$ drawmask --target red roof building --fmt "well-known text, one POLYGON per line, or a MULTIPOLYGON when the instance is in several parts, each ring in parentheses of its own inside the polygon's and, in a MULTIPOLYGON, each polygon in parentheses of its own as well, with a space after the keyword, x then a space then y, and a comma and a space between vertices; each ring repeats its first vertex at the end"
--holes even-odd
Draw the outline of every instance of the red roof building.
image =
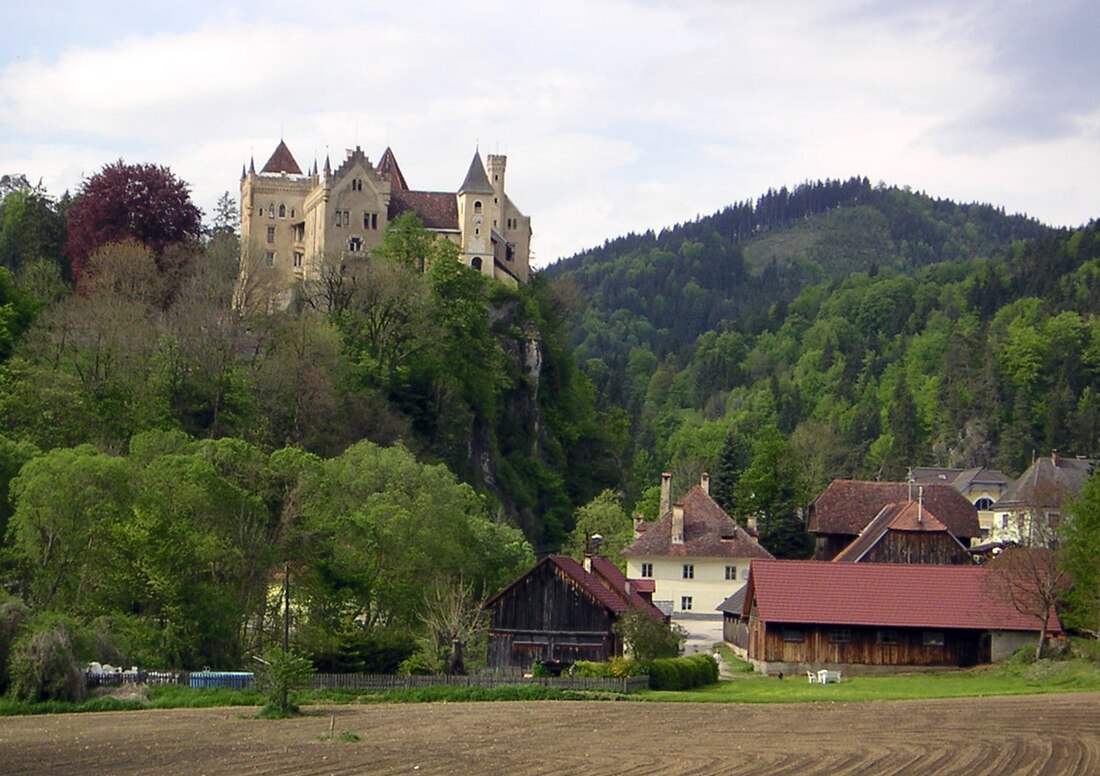
MULTIPOLYGON (((834 480, 809 506, 807 514, 807 531, 815 535, 817 540, 814 558, 818 560, 831 560, 860 535, 887 504, 917 500, 917 488, 909 483, 847 480, 834 480)), ((977 510, 969 501, 950 485, 927 484, 923 486, 923 503, 965 547, 980 534, 977 510)))
POLYGON ((616 566, 603 558, 586 559, 585 566, 570 557, 553 555, 545 558, 486 603, 484 607, 490 614, 488 664, 495 668, 529 668, 534 662, 551 661, 570 663, 580 660, 603 661, 623 653, 622 641, 612 628, 628 612, 636 610, 663 622, 665 616, 646 597, 644 592, 635 588, 616 566))
MULTIPOLYGON (((754 561, 741 614, 748 619, 750 659, 765 670, 800 671, 825 665, 928 666, 971 665, 1005 658, 1021 646, 1035 644, 1042 624, 1038 617, 1019 612, 987 567, 960 566, 817 562, 813 561, 754 561)), ((1060 624, 1054 618, 1048 624, 1050 634, 1060 634, 1060 624)))
POLYGON ((934 514, 924 506, 921 501, 886 505, 858 537, 834 558, 832 562, 856 562, 973 565, 973 560, 966 548, 934 514))

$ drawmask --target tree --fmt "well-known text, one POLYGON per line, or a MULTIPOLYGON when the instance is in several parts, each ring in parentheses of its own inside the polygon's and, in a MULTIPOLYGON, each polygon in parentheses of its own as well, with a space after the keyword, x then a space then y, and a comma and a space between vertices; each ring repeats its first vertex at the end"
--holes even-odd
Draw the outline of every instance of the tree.
POLYGON ((0 204, 0 267, 6 267, 14 273, 36 261, 45 260, 62 265, 61 252, 65 239, 65 227, 63 218, 52 201, 41 191, 28 189, 15 191, 5 196, 0 204))
POLYGON ((236 201, 230 194, 229 191, 225 191, 217 201, 215 207, 213 221, 213 230, 215 234, 222 234, 237 235, 240 217, 236 201))
POLYGON ((576 510, 574 527, 569 536, 563 552, 579 560, 587 553, 590 538, 597 533, 603 537, 599 554, 621 567, 625 566, 621 553, 632 541, 632 523, 623 510, 618 493, 609 489, 601 493, 589 502, 576 510))
POLYGON ((1047 546, 1021 546, 1006 548, 999 556, 988 564, 989 575, 987 579, 993 593, 1009 601, 1019 613, 1038 619, 1040 626, 1039 638, 1035 653, 1036 661, 1043 656, 1049 625, 1056 617, 1057 602, 1067 587, 1067 577, 1063 568, 1058 550, 1047 546))
POLYGON ((734 495, 737 481, 751 460, 751 448, 743 438, 731 430, 727 435, 718 459, 716 470, 711 486, 711 497, 729 514, 734 514, 735 502, 734 495))
POLYGON ((105 244, 131 238, 150 248, 158 258, 158 267, 166 248, 171 245, 196 240, 202 235, 201 212, 191 201, 187 184, 175 176, 168 167, 149 164, 126 164, 122 159, 106 166, 83 184, 69 213, 67 222, 68 236, 65 248, 75 278, 79 283, 90 254, 105 244))
POLYGON ((773 427, 763 431, 754 442, 752 462, 739 479, 737 490, 738 514, 742 516, 756 515, 760 543, 778 558, 803 558, 808 556, 812 548, 812 539, 805 529, 801 514, 801 506, 805 500, 805 488, 798 465, 791 452, 789 443, 773 427))
POLYGON ((1079 498, 1068 507, 1069 517, 1064 527, 1063 562, 1072 584, 1067 596, 1066 624, 1100 639, 1100 564, 1096 563, 1100 551, 1100 473, 1093 473, 1086 483, 1079 498))
POLYGON ((626 652, 635 660, 641 662, 649 662, 656 659, 677 657, 687 636, 687 632, 679 625, 669 625, 638 609, 630 609, 612 627, 613 632, 622 639, 626 652))

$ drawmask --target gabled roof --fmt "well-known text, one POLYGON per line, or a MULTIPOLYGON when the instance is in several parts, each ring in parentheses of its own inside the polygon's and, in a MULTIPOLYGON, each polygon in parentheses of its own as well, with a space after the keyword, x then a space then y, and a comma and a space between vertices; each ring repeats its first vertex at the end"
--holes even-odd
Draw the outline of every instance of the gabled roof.
POLYGON ((962 493, 975 484, 998 485, 1006 485, 1013 481, 1009 477, 998 470, 984 467, 975 467, 968 469, 963 469, 932 467, 913 467, 909 472, 914 482, 921 484, 949 484, 962 493))
POLYGON ((468 193, 493 194, 494 190, 489 181, 478 150, 475 153, 464 181, 460 187, 457 193, 468 193))
POLYGON ((1041 507, 1059 507, 1066 501, 1080 493, 1093 468, 1094 462, 1086 459, 1068 458, 1053 455, 1037 459, 1021 477, 1013 483, 993 506, 993 510, 1010 510, 1036 506, 1041 507))
MULTIPOLYGON (((903 482, 890 482, 843 480, 834 480, 808 508, 807 531, 818 534, 835 534, 857 536, 875 518, 886 504, 907 501, 917 496, 916 487, 903 482)), ((969 539, 980 535, 977 511, 971 503, 950 485, 938 484, 922 485, 924 492, 924 505, 958 538, 969 539)))
POLYGON ((396 190, 392 191, 388 211, 388 217, 391 221, 406 211, 414 211, 428 229, 447 230, 455 230, 459 229, 457 201, 454 193, 396 190))
POLYGON ((629 602, 631 606, 659 619, 663 618, 662 612, 640 595, 642 588, 648 587, 650 592, 654 590, 653 580, 628 580, 618 567, 606 558, 598 557, 591 558, 592 576, 609 586, 621 597, 629 602))
POLYGON ((696 485, 675 505, 683 508, 684 544, 671 543, 673 509, 668 510, 656 523, 648 526, 622 554, 628 557, 669 556, 680 557, 755 558, 772 558, 773 556, 732 519, 700 486, 696 485))
POLYGON ((261 170, 261 174, 279 174, 283 173, 301 175, 301 170, 286 144, 281 140, 270 158, 261 170))
MULTIPOLYGON (((918 502, 888 503, 858 537, 834 558, 832 562, 857 562, 862 558, 891 531, 931 533, 943 533, 958 541, 944 524, 929 510, 918 502)), ((959 548, 966 549, 960 542, 959 548)))
POLYGON ((597 605, 601 605, 618 616, 634 608, 663 620, 663 613, 636 593, 626 594, 626 579, 614 565, 603 559, 592 559, 603 563, 593 565, 595 573, 590 573, 577 561, 567 556, 551 555, 543 559, 484 604, 483 608, 488 608, 514 588, 524 579, 546 565, 552 565, 562 576, 566 578, 584 595, 597 605))
MULTIPOLYGON (((1018 612, 985 567, 960 565, 855 564, 814 561, 772 561, 752 562, 744 607, 766 622, 822 625, 1016 631, 1040 631, 1039 618, 1018 612)), ((1050 624, 1054 632, 1061 629, 1055 618, 1050 624)))
POLYGON ((738 616, 741 616, 745 597, 748 589, 747 585, 744 585, 720 604, 716 610, 738 616))
POLYGON ((391 183, 391 192, 402 191, 408 191, 409 187, 399 167, 396 159, 390 147, 387 147, 384 152, 378 164, 378 170, 381 174, 389 179, 391 183))

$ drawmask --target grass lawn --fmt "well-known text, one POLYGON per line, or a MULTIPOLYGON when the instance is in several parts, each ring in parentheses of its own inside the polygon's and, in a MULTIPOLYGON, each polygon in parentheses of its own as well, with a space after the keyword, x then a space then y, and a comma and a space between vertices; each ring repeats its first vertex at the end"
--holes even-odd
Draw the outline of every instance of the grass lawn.
POLYGON ((1078 658, 1067 660, 1044 660, 1033 663, 1015 659, 1004 664, 933 674, 903 674, 887 676, 845 677, 841 684, 809 684, 805 675, 779 678, 741 672, 717 684, 682 692, 643 691, 635 694, 641 700, 664 702, 763 703, 794 702, 825 702, 1005 695, 1100 690, 1100 665, 1088 660, 1078 658))

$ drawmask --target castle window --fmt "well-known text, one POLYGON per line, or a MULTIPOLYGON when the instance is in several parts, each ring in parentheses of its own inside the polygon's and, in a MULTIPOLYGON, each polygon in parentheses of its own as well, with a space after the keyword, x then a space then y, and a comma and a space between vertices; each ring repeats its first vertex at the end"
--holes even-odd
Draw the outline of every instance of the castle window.
POLYGON ((274 218, 275 212, 275 208, 273 203, 269 205, 268 213, 268 217, 270 218, 274 218))
POLYGON ((275 227, 269 226, 266 233, 267 241, 269 243, 273 243, 275 240, 275 227))
POLYGON ((480 236, 480 228, 475 228, 475 236, 480 236))
POLYGON ((349 226, 350 222, 350 211, 345 210, 342 214, 342 222, 344 226, 349 226))
POLYGON ((304 259, 304 254, 300 252, 295 251, 293 255, 293 266, 297 268, 302 266, 304 259))
POLYGON ((275 252, 267 251, 265 257, 265 262, 267 267, 273 267, 275 258, 275 252))
POLYGON ((479 215, 482 211, 482 201, 478 200, 474 202, 474 213, 479 215))
POLYGON ((354 191, 362 191, 362 179, 353 179, 351 182, 351 189, 354 191))
POLYGON ((371 213, 371 228, 375 230, 378 228, 377 221, 377 213, 371 213))
POLYGON ((295 209, 292 208, 290 212, 290 217, 293 218, 295 217, 295 209))
POLYGON ((360 237, 357 236, 349 238, 348 247, 349 252, 360 252, 362 249, 362 241, 360 237))
POLYGON ((482 267, 482 261, 480 257, 474 257, 471 261, 471 267, 477 271, 481 271, 482 267))
POLYGON ((286 218, 286 208, 285 204, 280 204, 278 210, 279 218, 286 218))

